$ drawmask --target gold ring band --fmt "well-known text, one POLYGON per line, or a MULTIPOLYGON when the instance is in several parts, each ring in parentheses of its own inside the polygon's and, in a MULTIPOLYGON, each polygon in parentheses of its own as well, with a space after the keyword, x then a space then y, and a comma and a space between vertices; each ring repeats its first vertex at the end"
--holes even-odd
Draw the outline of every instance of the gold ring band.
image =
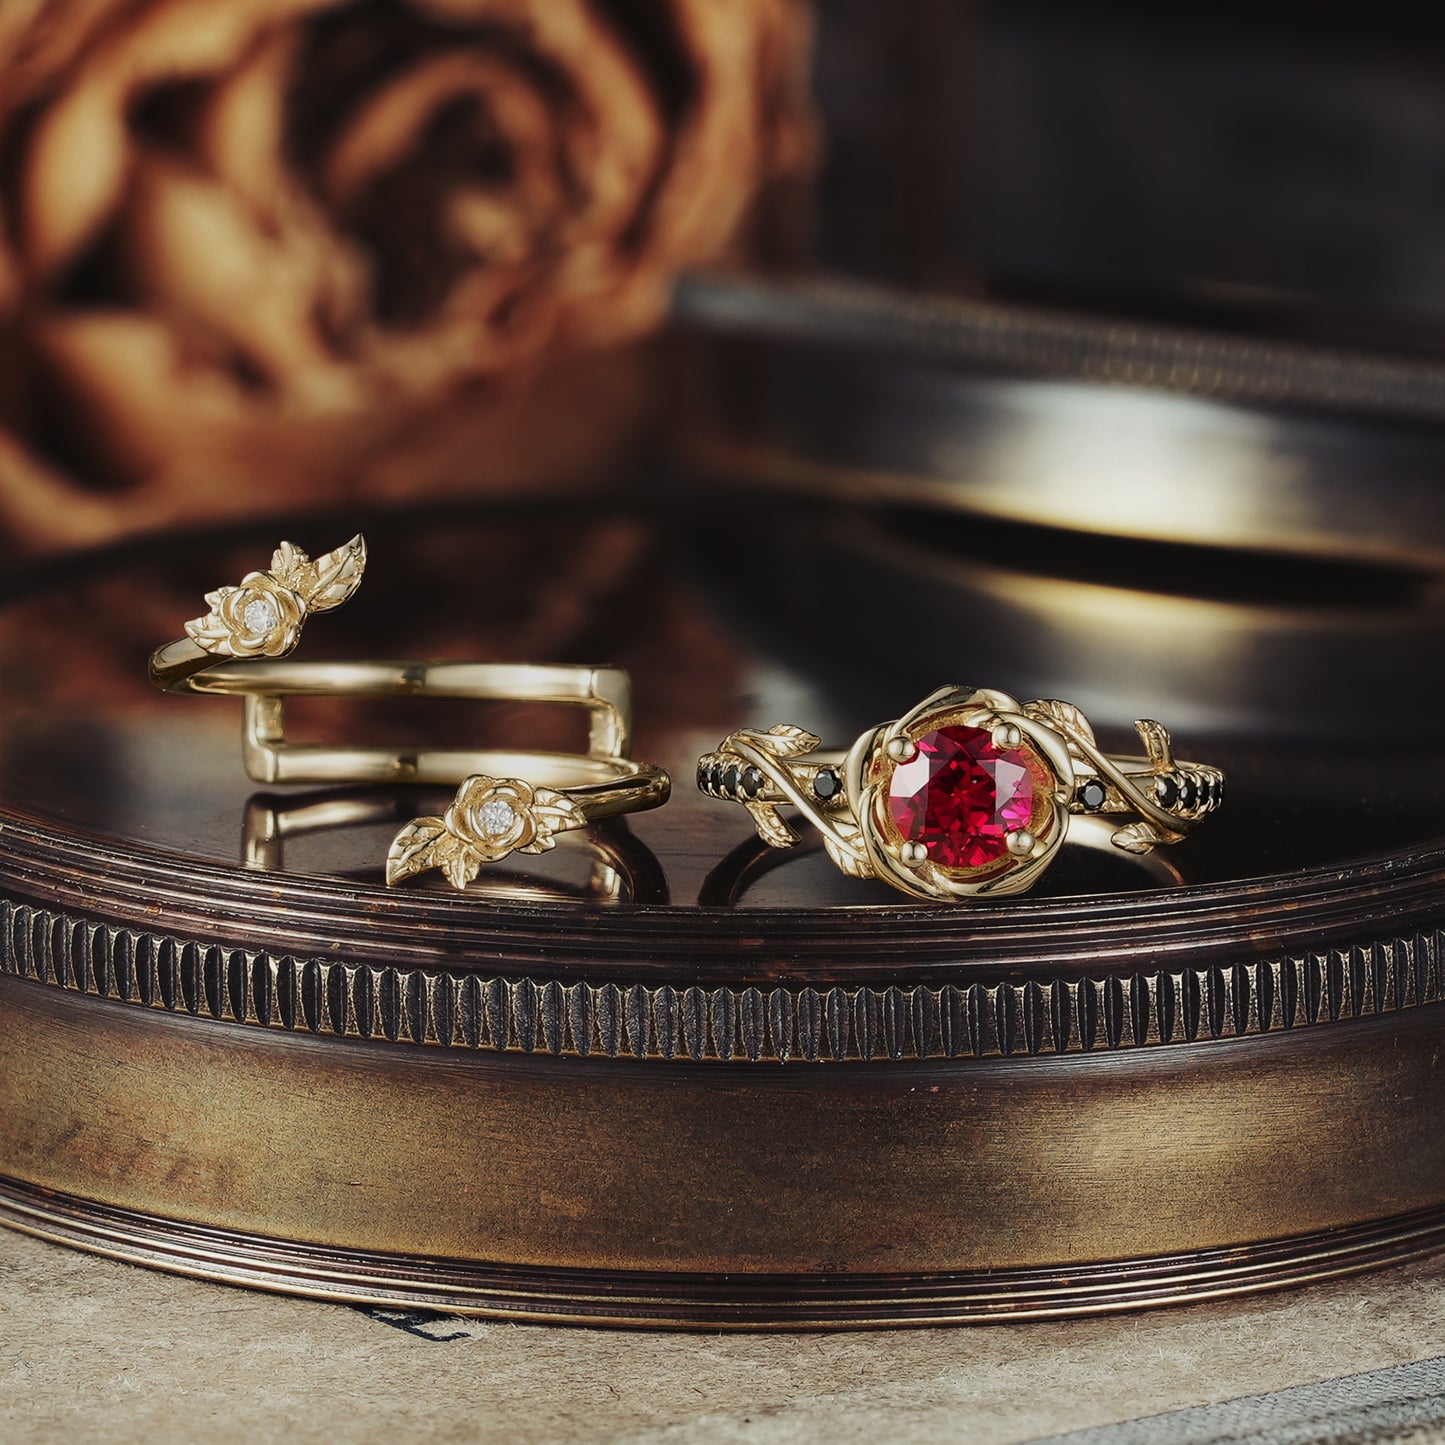
POLYGON ((217 666, 217 659, 259 660, 281 658, 294 650, 309 615, 341 606, 359 587, 368 558, 364 538, 359 534, 345 544, 314 559, 290 542, 284 542, 274 551, 269 571, 248 573, 237 586, 223 586, 206 594, 208 613, 185 624, 185 637, 155 650, 150 659, 149 674, 153 683, 166 691, 216 691, 197 679, 217 666))
POLYGON ((243 761, 251 779, 268 784, 387 783, 457 784, 471 774, 508 766, 498 757, 534 757, 553 785, 597 784, 607 780, 596 768, 571 769, 561 783, 556 781, 560 763, 625 758, 630 747, 630 681, 625 670, 607 666, 539 664, 497 664, 460 661, 303 661, 217 664, 190 674, 176 691, 243 697, 243 761), (561 755, 380 747, 344 747, 286 742, 284 701, 286 697, 374 698, 417 697, 583 705, 590 715, 587 759, 561 755))
POLYGON ((1224 778, 1219 768, 1174 759, 1168 731, 1150 719, 1135 724, 1146 753, 1136 758, 1105 754, 1096 744, 1091 726, 1074 705, 1051 699, 1023 703, 997 690, 950 686, 938 689, 901 718, 868 730, 847 751, 822 752, 817 736, 790 725, 736 731, 698 763, 698 785, 705 794, 746 806, 762 840, 774 848, 792 848, 800 836, 778 810, 789 805, 818 829, 832 861, 852 877, 880 879, 913 896, 942 901, 1022 892, 1034 884, 1071 831, 1080 842, 1099 842, 1130 855, 1147 855, 1157 844, 1178 842, 1223 801, 1224 778))
MULTIPOLYGON (((701 907, 736 908, 762 879, 779 867, 785 867, 798 856, 822 848, 822 838, 802 840, 795 850, 779 850, 752 834, 711 868, 700 885, 696 900, 701 907)), ((1080 815, 1071 820, 1067 846, 1084 846, 1112 856, 1138 869, 1145 886, 1172 888, 1184 886, 1189 880, 1178 864, 1166 855, 1154 852, 1143 854, 1121 852, 1112 845, 1112 828, 1104 817, 1080 815)))

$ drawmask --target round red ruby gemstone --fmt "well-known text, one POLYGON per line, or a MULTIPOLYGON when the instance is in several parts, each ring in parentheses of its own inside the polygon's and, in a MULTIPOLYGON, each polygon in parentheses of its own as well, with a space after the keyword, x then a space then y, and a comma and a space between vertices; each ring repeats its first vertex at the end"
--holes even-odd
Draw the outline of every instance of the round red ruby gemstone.
POLYGON ((895 767, 889 790, 890 810, 904 840, 922 844, 932 862, 945 869, 978 868, 1007 855, 1007 834, 1028 827, 1034 808, 1034 776, 1024 750, 998 748, 987 730, 957 724, 937 729, 917 738, 918 756, 895 767))

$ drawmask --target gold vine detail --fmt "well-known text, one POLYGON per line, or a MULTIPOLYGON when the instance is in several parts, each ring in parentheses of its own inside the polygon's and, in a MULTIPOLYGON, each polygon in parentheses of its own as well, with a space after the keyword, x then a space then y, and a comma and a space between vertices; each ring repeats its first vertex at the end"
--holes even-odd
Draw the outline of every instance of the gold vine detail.
MULTIPOLYGON (((1141 818, 1120 828, 1111 836, 1115 848, 1134 854, 1146 854, 1159 844, 1178 842, 1186 835, 1177 818, 1158 806, 1154 798, 1098 748, 1091 726, 1075 706, 1057 699, 1043 699, 1023 704, 1023 714, 1052 728, 1063 736, 1072 754, 1087 763, 1100 778, 1106 781, 1141 818)), ((1156 774, 1167 772, 1174 764, 1170 735, 1163 725, 1153 719, 1140 719, 1134 725, 1156 774)))
MULTIPOLYGON (((720 750, 738 757, 755 767, 763 777, 820 832, 827 853, 837 867, 854 878, 867 879, 876 876, 865 847, 860 827, 844 817, 818 809, 811 798, 799 787, 788 764, 816 750, 821 739, 801 728, 782 723, 766 731, 744 728, 730 735, 720 750)), ((755 798, 744 803, 761 839, 773 848, 789 848, 800 842, 800 834, 779 814, 777 803, 755 798)))

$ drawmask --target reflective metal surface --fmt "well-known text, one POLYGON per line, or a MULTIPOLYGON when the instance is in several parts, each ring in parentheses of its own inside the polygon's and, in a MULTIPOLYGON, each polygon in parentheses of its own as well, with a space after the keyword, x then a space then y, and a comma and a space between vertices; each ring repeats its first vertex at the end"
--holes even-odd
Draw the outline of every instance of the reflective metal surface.
POLYGON ((682 292, 681 315, 692 324, 692 403, 677 427, 676 446, 685 475, 716 492, 721 516, 746 520, 747 575, 733 565, 738 539, 730 527, 708 540, 717 582, 762 631, 771 624, 782 655, 831 659, 917 690, 937 684, 939 659, 958 648, 974 676, 1077 701, 1093 716, 1126 726, 1150 696, 1170 699, 1170 722, 1257 745, 1262 739, 1349 741, 1356 723, 1340 692, 1376 698, 1370 737, 1437 746, 1445 680, 1430 661, 1445 645, 1445 438, 1438 401, 1445 375, 1435 363, 1399 363, 1432 374, 1429 403, 1402 379, 1379 380, 1379 357, 1186 335, 1050 312, 1032 313, 846 283, 760 283, 700 278, 682 292))

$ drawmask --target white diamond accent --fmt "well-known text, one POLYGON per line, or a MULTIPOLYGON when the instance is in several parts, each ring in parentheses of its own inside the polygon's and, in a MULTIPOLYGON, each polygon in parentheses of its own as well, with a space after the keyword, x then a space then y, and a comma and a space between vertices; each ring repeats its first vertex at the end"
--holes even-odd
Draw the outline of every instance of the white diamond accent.
POLYGON ((242 617, 243 625, 250 636, 262 636, 274 629, 279 621, 279 615, 273 602, 267 598, 259 597, 249 602, 243 610, 242 617))
POLYGON ((478 811, 478 820, 481 830, 490 837, 499 837, 505 835, 513 826, 516 816, 515 811, 511 805, 503 800, 494 798, 482 804, 478 811))

